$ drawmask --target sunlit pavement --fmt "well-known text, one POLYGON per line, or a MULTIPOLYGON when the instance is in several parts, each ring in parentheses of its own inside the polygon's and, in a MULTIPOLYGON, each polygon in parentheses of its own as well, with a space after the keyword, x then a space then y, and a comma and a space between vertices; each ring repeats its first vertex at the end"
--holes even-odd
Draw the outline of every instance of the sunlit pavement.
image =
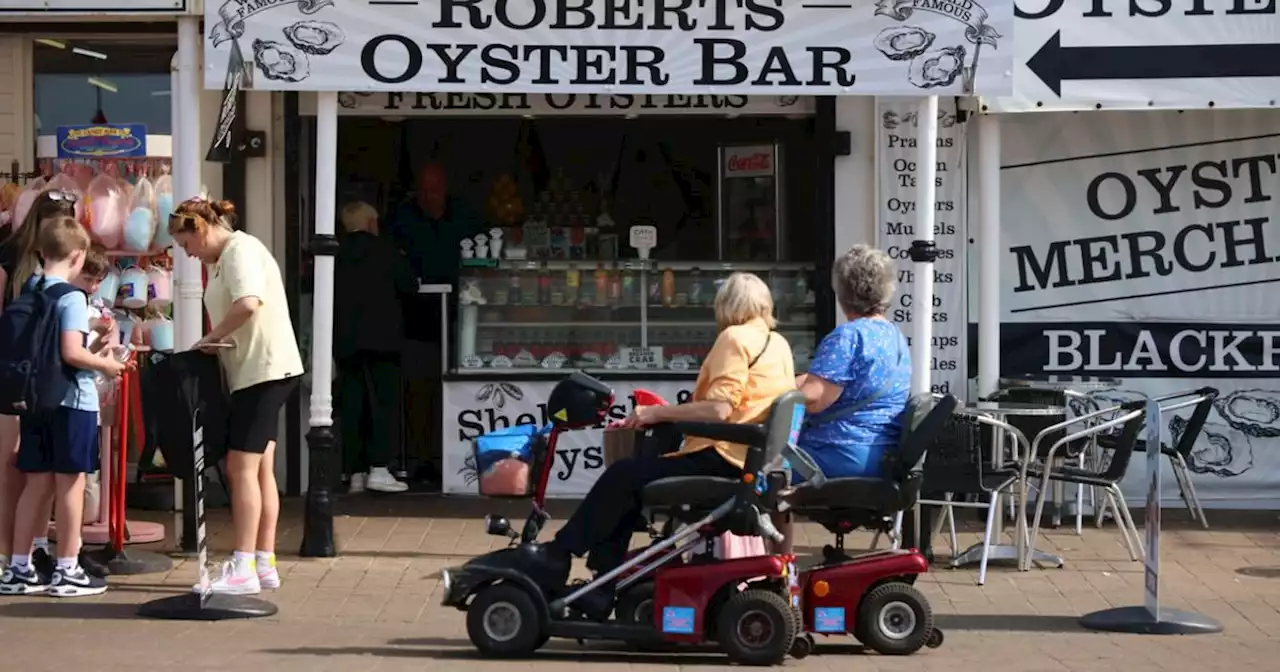
MULTIPOLYGON (((463 614, 439 606, 439 570, 503 544, 483 532, 482 514, 495 509, 519 518, 526 510, 521 502, 492 503, 421 496, 361 497, 340 503, 336 525, 342 553, 337 559, 303 560, 291 554, 280 557, 283 588, 263 595, 279 605, 279 615, 268 620, 214 623, 144 621, 135 617, 136 604, 189 589, 196 576, 194 561, 180 559, 169 574, 111 578, 112 589, 101 597, 56 601, 51 598, 0 598, 0 640, 7 647, 0 670, 92 669, 97 672, 149 669, 342 672, 443 669, 551 669, 587 665, 621 669, 728 668, 724 658, 706 650, 682 654, 632 654, 607 645, 554 641, 532 660, 498 663, 476 658, 465 635, 463 614)), ((786 663, 788 669, 952 671, 979 669, 1016 671, 1280 669, 1280 520, 1275 513, 1208 512, 1214 530, 1193 529, 1182 511, 1166 511, 1161 574, 1164 603, 1214 616, 1227 627, 1223 635, 1188 637, 1117 636, 1084 632, 1075 617, 1099 609, 1142 602, 1142 564, 1129 562, 1117 529, 1087 526, 1082 538, 1066 529, 1051 531, 1041 545, 1067 556, 1067 567, 1020 573, 993 566, 985 586, 975 586, 976 568, 935 571, 920 581, 947 636, 944 647, 903 659, 863 653, 850 639, 825 639, 814 657, 786 663)), ((281 526, 281 550, 296 551, 301 535, 301 508, 290 505, 281 526)), ((819 526, 798 526, 801 553, 814 552, 830 539, 819 526)), ((229 520, 224 510, 211 513, 212 547, 226 552, 229 520)), ((962 547, 979 539, 976 525, 961 535, 962 547)), ((867 546, 869 535, 854 535, 848 547, 867 546)), ((947 552, 946 540, 936 542, 940 555, 947 552)))

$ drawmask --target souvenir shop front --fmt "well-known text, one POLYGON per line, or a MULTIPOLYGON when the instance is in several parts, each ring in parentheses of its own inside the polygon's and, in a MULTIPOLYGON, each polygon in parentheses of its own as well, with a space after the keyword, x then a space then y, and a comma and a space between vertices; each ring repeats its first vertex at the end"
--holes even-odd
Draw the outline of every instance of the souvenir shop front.
MULTIPOLYGON (((444 173, 450 217, 465 234, 437 246, 419 270, 425 291, 446 296, 436 332, 417 335, 435 349, 423 357, 436 372, 438 427, 428 441, 441 443, 440 475, 446 493, 474 494, 478 475, 469 460, 471 438, 501 427, 547 421, 542 401, 555 380, 578 368, 607 378, 619 393, 614 418, 631 411, 633 391, 644 387, 672 401, 684 401, 715 333, 711 304, 718 280, 737 270, 756 273, 773 287, 780 322, 803 371, 817 341, 837 320, 829 280, 836 245, 866 240, 868 207, 837 194, 838 162, 852 162, 869 175, 878 150, 850 138, 874 135, 872 114, 859 115, 864 128, 839 127, 844 95, 898 95, 929 101, 903 112, 898 151, 912 149, 935 128, 931 94, 1008 93, 1007 58, 991 47, 1012 30, 1013 3, 967 3, 965 12, 882 3, 880 9, 841 6, 567 9, 540 2, 523 9, 484 0, 464 11, 406 5, 310 8, 283 3, 238 16, 233 26, 214 13, 206 17, 206 88, 221 87, 231 67, 252 69, 252 88, 296 92, 303 121, 286 153, 308 169, 296 190, 301 210, 298 245, 333 232, 335 212, 348 200, 366 200, 383 216, 383 230, 395 235, 395 213, 430 186, 419 181, 424 172, 444 173), (769 36, 768 46, 756 47, 729 35, 769 36), (380 26, 405 26, 410 35, 381 34, 380 26), (577 45, 561 46, 568 29, 581 31, 577 45)), ((329 433, 332 259, 318 255, 314 267, 315 314, 300 323, 312 360, 310 423, 314 437, 329 433)), ((602 469, 601 433, 589 430, 562 439, 551 494, 585 493, 602 469)), ((934 229, 932 208, 913 209, 897 198, 906 226, 894 235, 934 229)), ((916 163, 905 159, 894 180, 914 195, 916 163)), ((933 151, 921 151, 920 183, 934 182, 933 151)))

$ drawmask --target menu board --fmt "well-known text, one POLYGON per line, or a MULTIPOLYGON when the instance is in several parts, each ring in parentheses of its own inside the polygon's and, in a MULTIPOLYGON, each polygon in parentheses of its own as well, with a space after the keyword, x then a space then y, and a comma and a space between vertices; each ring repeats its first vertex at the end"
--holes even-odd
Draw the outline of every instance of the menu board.
MULTIPOLYGON (((938 119, 934 237, 939 255, 933 266, 934 284, 932 348, 931 352, 931 390, 964 398, 967 391, 967 316, 964 278, 967 258, 967 223, 963 197, 966 189, 964 164, 965 125, 958 122, 953 98, 943 97, 938 101, 938 119)), ((886 317, 897 323, 910 342, 914 312, 914 283, 918 267, 907 255, 913 240, 918 238, 915 230, 917 219, 917 133, 919 98, 882 98, 878 99, 877 184, 877 245, 897 261, 898 269, 898 291, 886 317)))

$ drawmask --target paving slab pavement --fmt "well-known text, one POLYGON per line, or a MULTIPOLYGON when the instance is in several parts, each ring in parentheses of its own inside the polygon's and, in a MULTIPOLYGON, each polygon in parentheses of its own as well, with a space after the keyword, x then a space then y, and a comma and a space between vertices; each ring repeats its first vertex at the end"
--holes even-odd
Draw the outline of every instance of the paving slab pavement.
MULTIPOLYGON (((281 524, 281 589, 263 595, 280 606, 278 616, 260 621, 209 623, 146 621, 135 617, 136 604, 188 590, 197 575, 194 560, 178 556, 173 570, 165 574, 113 578, 107 594, 85 599, 0 598, 0 641, 9 642, 0 671, 91 669, 98 672, 150 669, 381 672, 404 670, 557 670, 588 665, 619 670, 728 669, 723 657, 707 650, 678 654, 637 654, 606 645, 554 641, 533 660, 501 663, 477 659, 467 640, 462 614, 439 606, 439 570, 501 545, 503 541, 483 534, 483 513, 498 510, 518 519, 527 510, 522 503, 414 496, 350 498, 339 502, 336 526, 342 555, 332 559, 297 558, 302 522, 300 502, 288 502, 281 524)), ((932 571, 919 582, 948 638, 942 648, 902 659, 864 653, 848 638, 822 640, 818 655, 786 664, 787 669, 952 671, 978 668, 1019 672, 1280 669, 1280 516, 1273 512, 1210 512, 1211 531, 1189 525, 1181 511, 1167 511, 1162 546, 1162 592, 1166 604, 1212 615, 1226 626, 1225 634, 1193 637, 1148 637, 1089 633, 1078 627, 1077 616, 1098 609, 1142 603, 1143 565, 1130 561, 1115 527, 1087 528, 1080 538, 1067 529, 1050 531, 1040 545, 1066 556, 1067 567, 1020 572, 992 566, 985 586, 976 586, 976 568, 932 571)), ((817 525, 798 524, 797 547, 801 554, 817 552, 830 536, 817 525)), ((229 518, 224 510, 210 514, 211 545, 220 554, 229 550, 229 518)), ((961 547, 979 540, 976 524, 960 533, 961 547)), ((846 542, 849 548, 866 547, 871 536, 857 533, 846 542)), ((557 502, 552 514, 562 518, 569 504, 557 502)), ((934 545, 945 556, 946 540, 940 538, 934 545)), ((172 516, 137 515, 162 522, 172 516)))

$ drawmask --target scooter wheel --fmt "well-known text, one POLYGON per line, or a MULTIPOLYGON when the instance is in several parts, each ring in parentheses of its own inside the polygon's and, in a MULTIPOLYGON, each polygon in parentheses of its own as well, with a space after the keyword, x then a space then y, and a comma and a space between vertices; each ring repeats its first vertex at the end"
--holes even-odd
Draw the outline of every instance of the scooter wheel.
POLYGON ((716 630, 719 644, 732 662, 743 665, 766 666, 781 664, 791 651, 797 634, 795 620, 790 606, 786 598, 774 592, 761 589, 751 589, 733 595, 724 605, 716 616, 716 630))
POLYGON ((800 660, 805 658, 812 654, 816 648, 816 644, 811 635, 805 634, 796 637, 790 651, 790 655, 793 659, 800 660))
POLYGON ((540 648, 547 640, 539 611, 533 598, 527 591, 507 583, 502 583, 481 590, 475 597, 467 612, 467 629, 469 638, 478 651, 484 656, 502 658, 527 656, 540 648))
POLYGON ((933 649, 939 648, 943 643, 945 638, 943 632, 935 627, 926 642, 926 647, 933 649))
POLYGON ((926 644, 934 631, 932 610, 925 596, 912 586, 897 581, 878 586, 864 596, 857 614, 858 624, 856 631, 861 642, 872 650, 885 655, 908 655, 916 652, 926 644))

